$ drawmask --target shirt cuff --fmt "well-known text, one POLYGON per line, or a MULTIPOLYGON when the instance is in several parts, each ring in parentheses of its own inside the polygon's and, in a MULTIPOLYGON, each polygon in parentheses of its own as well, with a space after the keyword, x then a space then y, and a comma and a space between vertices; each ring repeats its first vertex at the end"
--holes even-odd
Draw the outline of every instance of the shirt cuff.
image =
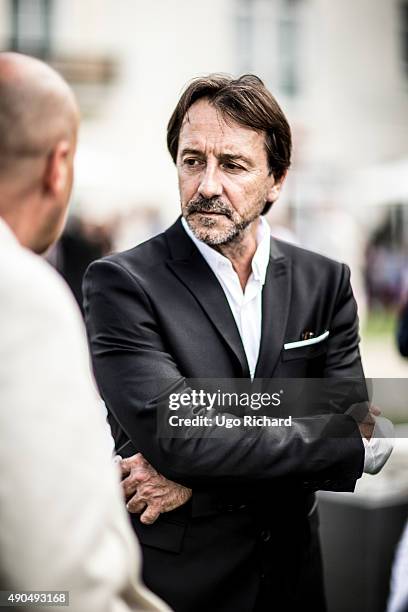
POLYGON ((390 420, 383 417, 376 417, 376 422, 374 428, 372 437, 368 440, 363 436, 363 441, 365 453, 364 464, 364 473, 376 474, 380 471, 387 461, 393 449, 394 443, 394 428, 392 423, 390 420))

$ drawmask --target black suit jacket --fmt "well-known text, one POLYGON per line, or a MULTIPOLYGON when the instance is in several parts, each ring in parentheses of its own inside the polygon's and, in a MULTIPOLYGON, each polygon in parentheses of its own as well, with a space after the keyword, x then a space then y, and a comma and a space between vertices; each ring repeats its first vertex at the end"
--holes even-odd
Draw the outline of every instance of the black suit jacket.
POLYGON ((399 321, 397 338, 398 340, 398 345, 401 355, 408 358, 408 302, 406 303, 401 313, 399 321))
MULTIPOLYGON (((296 419, 291 428, 261 428, 251 435, 241 426, 223 438, 185 436, 171 438, 158 435, 156 419, 166 385, 181 390, 189 378, 240 379, 249 377, 248 365, 239 333, 221 285, 178 221, 165 232, 127 252, 116 254, 92 263, 84 279, 85 312, 96 378, 109 412, 117 449, 127 456, 138 450, 165 476, 193 488, 192 501, 173 512, 164 515, 152 526, 141 526, 138 517, 130 517, 143 546, 146 583, 178 611, 250 612, 263 593, 274 592, 274 610, 292 610, 302 603, 324 610, 315 513, 310 514, 315 489, 352 490, 362 471, 364 450, 355 420, 343 413, 349 401, 327 411, 335 414, 296 419)), ((255 377, 264 379, 303 378, 362 379, 356 307, 349 281, 349 270, 345 265, 273 239, 262 300, 262 337, 255 377), (283 344, 299 340, 304 330, 312 330, 316 336, 329 329, 330 334, 325 342, 284 351, 283 344)))

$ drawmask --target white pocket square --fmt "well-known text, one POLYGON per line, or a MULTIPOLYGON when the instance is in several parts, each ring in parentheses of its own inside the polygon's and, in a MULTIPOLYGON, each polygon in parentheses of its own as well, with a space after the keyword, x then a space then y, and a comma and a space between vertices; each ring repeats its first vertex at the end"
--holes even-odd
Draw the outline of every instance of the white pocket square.
POLYGON ((284 345, 284 349, 287 350, 315 344, 319 343, 326 339, 329 335, 329 331, 328 330, 319 336, 315 337, 309 339, 286 343, 284 345))

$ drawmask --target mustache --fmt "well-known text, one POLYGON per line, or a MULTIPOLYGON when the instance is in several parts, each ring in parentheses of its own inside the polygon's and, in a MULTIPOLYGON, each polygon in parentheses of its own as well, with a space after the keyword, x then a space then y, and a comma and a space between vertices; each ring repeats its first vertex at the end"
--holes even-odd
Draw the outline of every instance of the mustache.
POLYGON ((188 215, 197 212, 216 213, 225 215, 227 218, 232 219, 232 213, 230 209, 217 197, 209 198, 200 197, 195 200, 191 201, 188 205, 186 211, 188 215))

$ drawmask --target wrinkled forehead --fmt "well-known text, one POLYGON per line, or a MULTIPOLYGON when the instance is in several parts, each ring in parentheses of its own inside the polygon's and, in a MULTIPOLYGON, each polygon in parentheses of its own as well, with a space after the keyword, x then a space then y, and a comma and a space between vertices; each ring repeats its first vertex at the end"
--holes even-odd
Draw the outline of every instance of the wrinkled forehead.
POLYGON ((214 147, 233 154, 252 151, 255 153, 265 149, 265 133, 240 124, 224 114, 206 99, 202 99, 193 104, 188 110, 183 120, 179 138, 179 152, 186 148, 208 148, 214 147))

